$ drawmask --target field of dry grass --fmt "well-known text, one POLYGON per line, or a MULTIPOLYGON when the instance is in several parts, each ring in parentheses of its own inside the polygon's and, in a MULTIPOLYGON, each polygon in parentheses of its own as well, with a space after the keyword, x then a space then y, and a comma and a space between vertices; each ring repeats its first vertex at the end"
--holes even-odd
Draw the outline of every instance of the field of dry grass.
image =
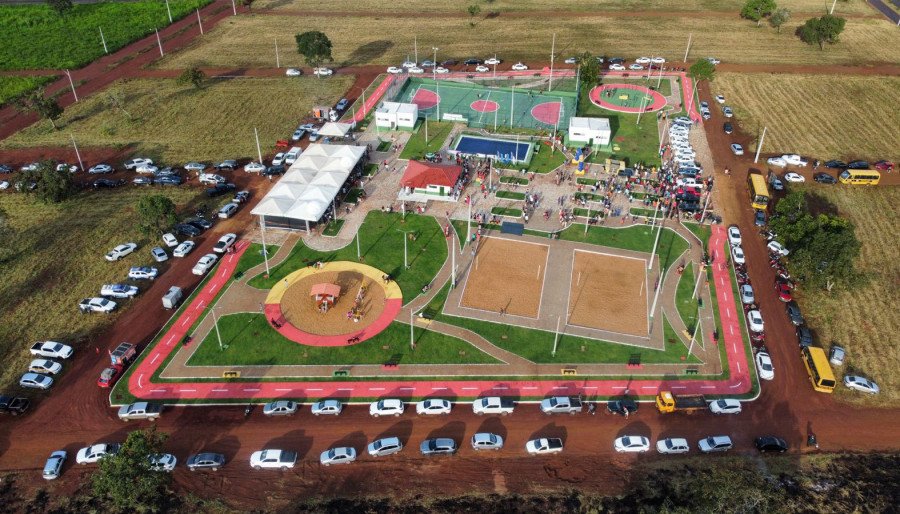
POLYGON ((535 59, 548 60, 552 35, 557 34, 556 47, 558 55, 572 55, 583 51, 628 56, 661 54, 671 60, 682 57, 689 33, 693 33, 692 58, 714 55, 725 62, 764 64, 825 64, 875 62, 900 62, 900 45, 896 45, 897 29, 889 21, 876 19, 849 19, 840 43, 823 51, 799 41, 792 33, 802 20, 792 20, 779 34, 768 28, 757 29, 753 24, 737 19, 677 17, 633 17, 615 18, 591 16, 535 20, 530 18, 490 19, 480 21, 473 29, 466 18, 431 18, 343 17, 337 26, 333 17, 268 15, 245 17, 219 25, 184 51, 166 57, 157 65, 166 68, 183 68, 195 63, 212 66, 272 67, 274 60, 274 37, 278 40, 284 66, 294 66, 303 61, 293 47, 294 35, 305 27, 322 27, 333 43, 333 55, 338 65, 378 64, 398 64, 413 53, 414 37, 418 37, 419 59, 430 57, 432 47, 439 47, 438 60, 496 54, 509 61, 535 59))
POLYGON ((870 76, 782 75, 721 73, 712 85, 714 91, 724 93, 730 105, 734 107, 738 123, 754 135, 758 124, 767 128, 763 151, 767 153, 798 153, 826 159, 837 158, 847 159, 864 158, 872 160, 900 158, 900 111, 888 106, 896 104, 900 81, 899 77, 870 76))
POLYGON ((312 106, 321 103, 332 104, 345 92, 352 82, 352 76, 318 79, 309 77, 293 78, 248 78, 211 80, 200 90, 177 84, 174 79, 150 79, 132 80, 112 86, 122 91, 125 97, 125 109, 133 116, 130 120, 125 113, 106 107, 103 93, 94 95, 66 109, 60 130, 55 131, 46 123, 38 123, 1 142, 0 148, 47 146, 65 146, 69 144, 69 134, 73 134, 82 147, 134 145, 137 153, 147 154, 164 162, 182 162, 257 156, 253 128, 257 127, 263 149, 271 148, 276 140, 288 136, 302 118, 309 113, 312 106))
MULTIPOLYGON (((897 288, 900 283, 900 262, 897 258, 898 220, 900 216, 900 187, 852 187, 811 185, 806 190, 820 196, 835 206, 839 214, 853 221, 856 227, 856 233, 862 244, 859 269, 869 277, 867 286, 851 291, 841 291, 830 294, 824 291, 803 291, 800 301, 807 321, 814 330, 820 344, 827 349, 833 343, 846 347, 849 357, 843 371, 861 374, 875 380, 881 388, 880 398, 868 400, 880 404, 887 400, 896 405, 900 404, 900 319, 897 315, 897 306, 900 299, 897 288)), ((866 401, 840 385, 835 391, 845 398, 866 401)), ((841 379, 842 373, 835 373, 841 379)))

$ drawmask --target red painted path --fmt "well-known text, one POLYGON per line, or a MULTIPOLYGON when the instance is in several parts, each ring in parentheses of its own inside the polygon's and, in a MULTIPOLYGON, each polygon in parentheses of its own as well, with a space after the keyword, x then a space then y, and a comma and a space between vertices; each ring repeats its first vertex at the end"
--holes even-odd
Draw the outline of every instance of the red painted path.
MULTIPOLYGON (((745 394, 751 390, 752 384, 737 316, 742 314, 736 308, 724 251, 726 229, 719 225, 712 227, 711 246, 713 258, 713 272, 723 329, 719 344, 724 344, 731 373, 729 380, 587 380, 572 378, 563 380, 527 381, 450 380, 422 381, 399 380, 393 381, 319 382, 286 381, 282 382, 245 382, 150 383, 150 378, 184 337, 191 326, 202 314, 204 309, 227 282, 249 243, 245 241, 240 242, 236 253, 226 255, 213 277, 179 317, 159 343, 141 360, 129 381, 130 392, 139 398, 156 400, 203 399, 212 402, 234 398, 249 399, 279 398, 312 399, 325 397, 366 398, 398 396, 406 398, 431 396, 453 398, 476 397, 487 393, 506 396, 537 397, 558 394, 582 394, 589 397, 628 394, 650 396, 663 389, 683 394, 692 393, 729 395, 745 394)), ((403 373, 403 364, 394 370, 385 373, 403 373)))

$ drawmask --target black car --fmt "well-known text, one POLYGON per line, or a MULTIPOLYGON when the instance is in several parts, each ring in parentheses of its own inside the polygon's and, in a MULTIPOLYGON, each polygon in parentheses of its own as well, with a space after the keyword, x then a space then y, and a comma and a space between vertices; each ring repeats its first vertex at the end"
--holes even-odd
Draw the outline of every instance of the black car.
POLYGON ((823 172, 819 172, 814 175, 814 179, 817 183, 828 184, 833 184, 837 183, 837 179, 829 174, 823 172))
POLYGON ((458 61, 453 59, 449 59, 442 62, 441 61, 441 66, 453 66, 458 64, 458 61))
POLYGON ((175 226, 174 229, 177 234, 184 235, 190 237, 195 237, 200 235, 203 231, 199 228, 191 224, 187 223, 183 223, 175 226))
POLYGON ((223 195, 231 192, 235 190, 236 188, 235 184, 231 183, 217 183, 214 187, 206 189, 206 195, 209 197, 215 197, 223 195))
POLYGON ((731 123, 724 123, 723 127, 725 135, 726 134, 732 134, 733 132, 733 127, 731 123))
POLYGON ((271 176, 284 174, 286 170, 285 166, 281 165, 273 165, 275 166, 270 166, 264 171, 262 173, 263 176, 271 176))
POLYGON ((250 195, 250 191, 239 191, 235 196, 233 201, 236 203, 242 203, 246 202, 250 195))
POLYGON ((225 160, 215 165, 214 168, 219 171, 227 170, 228 171, 234 171, 238 166, 237 160, 225 160))
POLYGON ((694 212, 698 211, 702 208, 700 203, 695 201, 683 201, 678 203, 678 209, 684 212, 694 212))
POLYGON ((826 168, 840 169, 844 169, 848 167, 847 163, 844 162, 839 160, 830 160, 825 163, 826 168))
POLYGON ((14 170, 10 167, 10 166, 2 164, 0 164, 0 173, 5 173, 3 174, 10 173, 14 170))
POLYGON ((687 192, 676 194, 676 199, 680 202, 693 203, 697 203, 701 200, 699 197, 691 193, 687 192))
POLYGON ((465 66, 466 65, 479 65, 483 64, 483 60, 475 58, 471 58, 464 61, 465 66))
POLYGON ((103 188, 114 188, 122 185, 126 182, 124 180, 98 179, 92 183, 92 187, 96 189, 103 188))
POLYGON ((866 161, 862 160, 858 160, 856 161, 851 162, 846 166, 850 169, 868 169, 870 164, 866 161))
POLYGON ((613 414, 626 415, 626 412, 630 414, 636 412, 638 405, 635 401, 626 397, 614 400, 610 400, 607 404, 607 411, 613 414))
POLYGON ((5 395, 0 395, 0 414, 9 414, 16 415, 21 414, 28 410, 30 403, 29 399, 22 397, 13 397, 5 395))
POLYGON ((798 340, 798 343, 801 348, 811 346, 813 343, 813 339, 812 334, 808 327, 804 325, 797 327, 796 332, 798 340))
POLYGON ((625 59, 620 57, 612 57, 608 59, 607 58, 607 63, 610 64, 623 64, 625 63, 625 59))
POLYGON ((214 453, 200 453, 189 457, 186 464, 190 471, 209 469, 215 471, 225 464, 225 455, 214 453))
POLYGON ((164 175, 156 179, 156 183, 160 185, 172 185, 177 186, 183 184, 183 179, 178 175, 164 175))
POLYGON ((773 436, 763 436, 755 439, 755 447, 761 452, 775 452, 782 453, 788 450, 788 445, 783 439, 773 436))
POLYGON ((186 223, 190 224, 202 230, 206 230, 212 227, 213 223, 207 219, 202 217, 199 217, 187 220, 186 223))
POLYGON ((804 319, 801 313, 800 309, 798 305, 795 301, 791 301, 786 303, 786 311, 792 323, 796 326, 803 325, 804 319))
POLYGON ((754 222, 756 226, 766 226, 766 213, 761 210, 756 210, 755 213, 754 222))

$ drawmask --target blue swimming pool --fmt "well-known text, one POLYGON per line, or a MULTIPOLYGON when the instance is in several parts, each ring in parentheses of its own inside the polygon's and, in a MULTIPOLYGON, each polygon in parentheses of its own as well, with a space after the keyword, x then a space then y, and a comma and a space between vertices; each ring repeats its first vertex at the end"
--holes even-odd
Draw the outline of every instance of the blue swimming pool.
POLYGON ((528 142, 520 142, 467 135, 460 136, 453 149, 459 153, 481 157, 495 157, 505 161, 517 161, 526 163, 530 160, 532 147, 532 143, 528 142))

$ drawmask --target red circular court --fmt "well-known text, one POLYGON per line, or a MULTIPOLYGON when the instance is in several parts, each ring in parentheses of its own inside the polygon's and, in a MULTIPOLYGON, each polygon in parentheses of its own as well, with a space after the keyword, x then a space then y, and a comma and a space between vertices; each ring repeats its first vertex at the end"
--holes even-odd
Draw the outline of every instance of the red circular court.
POLYGON ((533 118, 542 123, 549 125, 556 125, 561 118, 562 108, 562 102, 545 102, 535 105, 531 110, 531 114, 533 118))
POLYGON ((618 83, 620 84, 606 84, 594 87, 589 94, 590 99, 593 104, 599 107, 616 112, 631 113, 637 113, 642 112, 640 103, 636 102, 634 92, 650 98, 650 102, 643 107, 643 112, 651 112, 661 110, 667 103, 664 96, 657 91, 652 90, 646 87, 634 84, 618 83), (621 94, 620 90, 628 90, 621 94))
POLYGON ((416 104, 419 110, 425 110, 433 108, 440 103, 440 97, 436 92, 422 88, 418 88, 410 100, 413 104, 416 104))
POLYGON ((478 100, 470 103, 470 108, 475 111, 483 113, 495 112, 495 111, 499 110, 500 105, 497 102, 489 100, 478 100))

